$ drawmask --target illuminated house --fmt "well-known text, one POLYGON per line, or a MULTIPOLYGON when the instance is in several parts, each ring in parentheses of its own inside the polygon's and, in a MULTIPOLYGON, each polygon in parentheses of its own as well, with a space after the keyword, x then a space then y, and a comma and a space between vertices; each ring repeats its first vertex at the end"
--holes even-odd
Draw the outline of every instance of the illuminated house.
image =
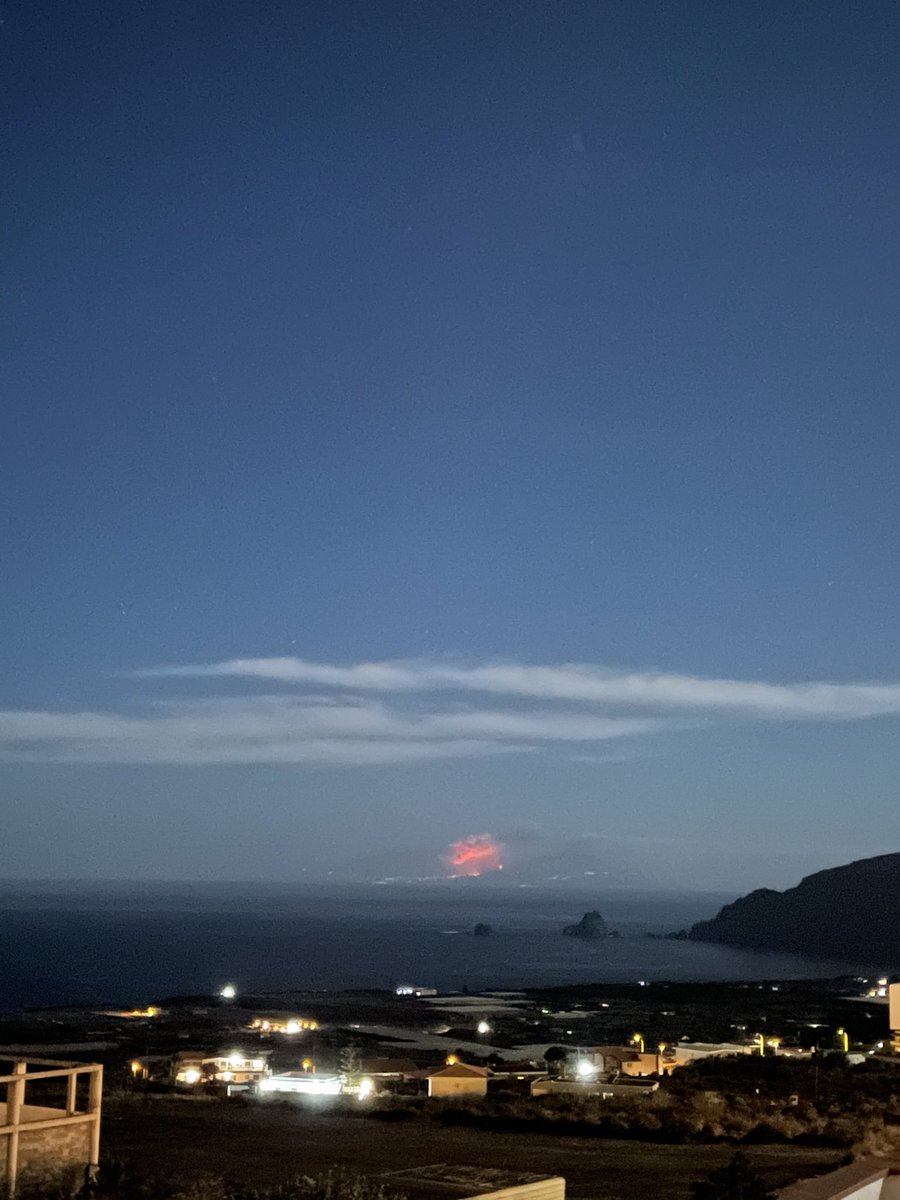
POLYGON ((492 1072, 488 1069, 458 1062, 446 1066, 428 1075, 428 1096, 436 1098, 464 1096, 473 1096, 484 1097, 487 1092, 488 1080, 492 1072))
POLYGON ((141 1009, 120 1010, 104 1011, 101 1015, 112 1018, 134 1020, 146 1020, 153 1019, 160 1016, 163 1011, 157 1006, 151 1005, 141 1009))
POLYGON ((5 1094, 0 1106, 0 1180, 5 1181, 7 1194, 12 1195, 19 1174, 26 1171, 52 1174, 68 1168, 88 1170, 98 1165, 102 1093, 102 1065, 29 1058, 25 1060, 0 1060, 0 1086, 5 1094), (64 1086, 65 1099, 41 1095, 41 1090, 49 1084, 50 1088, 64 1086), (55 1100, 52 1106, 46 1103, 47 1098, 55 1100))
POLYGON ((892 1039, 892 1046, 895 1051, 900 1051, 900 984, 894 983, 888 986, 889 1014, 889 1022, 892 1039))
POLYGON ((280 1015, 267 1017, 254 1017, 248 1025, 249 1029, 264 1035, 279 1034, 291 1036, 305 1032, 318 1030, 320 1026, 318 1021, 305 1017, 280 1015))
POLYGON ((339 1095, 343 1089, 343 1079, 339 1076, 320 1075, 313 1072, 286 1072, 276 1075, 272 1075, 261 1081, 259 1088, 261 1094, 339 1095))
POLYGON ((646 1049, 634 1044, 627 1046, 599 1046, 591 1048, 579 1055, 579 1063, 586 1062, 600 1075, 615 1076, 644 1077, 652 1075, 669 1075, 675 1070, 696 1061, 711 1057, 758 1053, 757 1044, 720 1043, 716 1044, 696 1043, 675 1043, 646 1049))
POLYGON ((173 1077, 176 1084, 190 1087, 203 1083, 211 1083, 227 1085, 246 1085, 259 1083, 268 1076, 268 1051, 247 1051, 236 1049, 215 1055, 198 1052, 183 1051, 176 1055, 173 1064, 173 1077))

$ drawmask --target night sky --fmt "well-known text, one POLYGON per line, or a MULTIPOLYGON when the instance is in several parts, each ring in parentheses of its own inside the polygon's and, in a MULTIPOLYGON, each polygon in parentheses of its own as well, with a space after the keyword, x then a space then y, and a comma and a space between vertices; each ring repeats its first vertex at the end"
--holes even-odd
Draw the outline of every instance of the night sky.
POLYGON ((503 842, 508 880, 580 879, 688 888, 782 886, 819 867, 900 848, 900 560, 900 71, 900 10, 894 3, 550 0, 209 0, 6 0, 1 23, 0 253, 0 833, 2 877, 280 880, 439 874, 448 843, 488 832, 503 842))

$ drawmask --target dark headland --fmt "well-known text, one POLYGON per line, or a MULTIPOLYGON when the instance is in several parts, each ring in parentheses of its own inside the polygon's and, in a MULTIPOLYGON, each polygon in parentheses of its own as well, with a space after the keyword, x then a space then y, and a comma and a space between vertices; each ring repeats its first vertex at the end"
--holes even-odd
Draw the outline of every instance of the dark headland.
POLYGON ((900 955, 900 853, 892 853, 854 862, 807 876, 795 887, 783 892, 762 888, 723 907, 715 918, 695 924, 688 933, 691 940, 717 943, 765 951, 789 951, 806 955, 858 962, 896 960, 900 955))

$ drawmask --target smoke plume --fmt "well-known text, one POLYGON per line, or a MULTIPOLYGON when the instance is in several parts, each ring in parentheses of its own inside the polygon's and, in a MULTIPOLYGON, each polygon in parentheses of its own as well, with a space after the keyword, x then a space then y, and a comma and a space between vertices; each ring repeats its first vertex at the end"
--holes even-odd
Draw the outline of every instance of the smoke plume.
POLYGON ((489 871, 502 870, 502 845, 490 834, 470 835, 455 842, 450 846, 447 857, 453 876, 478 876, 489 871))

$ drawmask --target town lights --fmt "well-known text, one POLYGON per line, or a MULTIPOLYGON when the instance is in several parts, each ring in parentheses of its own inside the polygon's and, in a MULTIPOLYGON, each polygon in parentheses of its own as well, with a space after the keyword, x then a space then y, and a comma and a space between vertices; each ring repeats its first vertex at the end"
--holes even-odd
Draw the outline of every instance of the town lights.
POLYGON ((229 1000, 233 1000, 236 996, 237 990, 234 984, 228 983, 223 986, 220 990, 219 995, 222 999, 229 1000))
POLYGON ((639 1048, 640 1053, 644 1053, 645 1047, 644 1038, 642 1034, 638 1033, 634 1033, 630 1041, 639 1048))
POLYGON ((578 1061, 576 1068, 577 1073, 580 1077, 585 1078, 595 1074, 596 1069, 592 1063, 589 1060, 583 1059, 578 1061))
POLYGON ((295 1020, 290 1020, 285 1024, 284 1032, 288 1035, 294 1035, 300 1032, 301 1027, 299 1022, 295 1020))
POLYGON ((374 1082, 369 1078, 365 1078, 360 1081, 358 1092, 358 1098, 360 1101, 364 1101, 372 1095, 374 1091, 374 1082))
POLYGON ((131 1062, 130 1066, 131 1070, 134 1075, 138 1075, 142 1070, 142 1064, 136 1060, 131 1062))
POLYGON ((491 1027, 487 1020, 481 1019, 476 1026, 477 1033, 483 1036, 489 1034, 491 1031, 491 1027))
POLYGON ((198 1083, 201 1077, 200 1071, 194 1068, 188 1068, 183 1072, 182 1077, 185 1084, 192 1085, 198 1083))

